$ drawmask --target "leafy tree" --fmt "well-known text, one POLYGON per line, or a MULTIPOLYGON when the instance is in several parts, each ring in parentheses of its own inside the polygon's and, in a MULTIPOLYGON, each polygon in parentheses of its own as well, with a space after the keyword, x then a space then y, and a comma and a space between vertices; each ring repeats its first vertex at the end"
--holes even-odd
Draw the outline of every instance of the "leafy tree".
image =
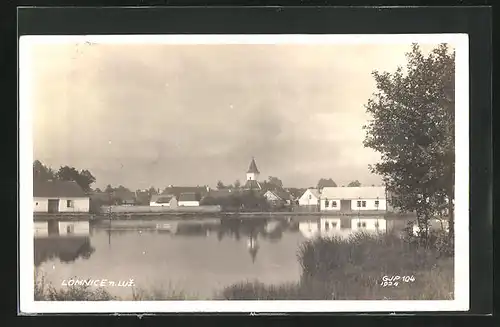
POLYGON ((321 178, 318 182, 317 187, 318 189, 322 189, 325 187, 337 187, 337 185, 333 180, 332 178, 327 179, 325 178, 321 178))
POLYGON ((148 192, 150 196, 153 195, 157 195, 158 193, 157 189, 153 186, 151 186, 148 191, 148 192))
POLYGON ((90 191, 91 187, 89 186, 96 181, 95 177, 87 170, 83 170, 79 172, 76 168, 68 166, 62 166, 56 174, 56 178, 62 181, 74 181, 85 191, 90 191))
POLYGON ((278 178, 273 176, 269 176, 268 179, 268 184, 269 184, 275 188, 273 189, 282 189, 283 187, 283 182, 278 178))
POLYGON ((225 188, 226 187, 223 183, 223 182, 219 180, 217 183, 217 187, 216 185, 217 189, 218 189, 220 190, 225 188))
POLYGON ((241 187, 241 183, 240 180, 236 180, 234 183, 234 187, 235 189, 239 189, 241 187))
POLYGON ((382 161, 370 167, 372 172, 381 175, 388 191, 394 196, 390 204, 404 212, 415 212, 420 229, 427 231, 428 220, 445 212, 449 217, 449 236, 453 238, 455 152, 454 147, 454 112, 455 52, 450 50, 446 44, 441 44, 427 56, 423 55, 418 45, 413 43, 412 50, 407 55, 406 71, 399 67, 394 73, 373 71, 378 91, 365 106, 372 119, 365 128, 366 134, 364 145, 381 153, 382 161))
POLYGON ((51 180, 56 178, 55 173, 52 169, 52 168, 48 167, 43 164, 38 160, 35 160, 33 164, 33 173, 34 179, 45 181, 51 180))
POLYGON ((104 192, 109 193, 109 194, 113 192, 114 190, 114 189, 109 183, 106 187, 104 192))
POLYGON ((360 187, 361 185, 361 183, 357 180, 353 181, 352 181, 346 186, 349 187, 360 187))
POLYGON ((102 193, 101 189, 100 188, 96 188, 95 191, 97 193, 102 193))

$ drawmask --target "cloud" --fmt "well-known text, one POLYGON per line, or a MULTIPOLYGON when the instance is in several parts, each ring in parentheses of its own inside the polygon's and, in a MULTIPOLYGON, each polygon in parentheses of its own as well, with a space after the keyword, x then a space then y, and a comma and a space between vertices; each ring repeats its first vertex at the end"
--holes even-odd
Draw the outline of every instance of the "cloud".
POLYGON ((214 184, 219 180, 231 182, 237 179, 243 180, 250 158, 254 155, 264 178, 270 175, 281 177, 286 185, 305 186, 314 185, 321 176, 341 180, 356 179, 370 183, 379 179, 368 172, 367 165, 377 160, 377 154, 362 147, 363 133, 361 126, 368 120, 363 105, 375 90, 371 72, 375 69, 391 71, 405 62, 404 54, 411 45, 395 46, 386 45, 372 46, 226 45, 95 45, 91 46, 57 45, 37 45, 33 53, 35 157, 55 167, 67 164, 91 170, 96 176, 98 185, 121 184, 134 188, 175 184, 179 185, 214 184))

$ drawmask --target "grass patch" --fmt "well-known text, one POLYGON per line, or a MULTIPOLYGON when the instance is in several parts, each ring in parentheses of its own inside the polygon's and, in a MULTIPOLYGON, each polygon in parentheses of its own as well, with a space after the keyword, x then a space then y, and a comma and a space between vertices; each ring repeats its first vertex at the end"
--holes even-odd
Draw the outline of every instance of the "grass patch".
POLYGON ((298 258, 302 268, 302 276, 297 284, 265 285, 256 281, 247 281, 229 286, 222 291, 221 298, 229 300, 449 300, 453 299, 454 278, 453 257, 443 255, 438 249, 419 246, 393 235, 378 235, 359 233, 347 239, 335 238, 320 238, 307 241, 299 247, 298 258), (406 283, 401 282, 396 286, 381 286, 384 276, 413 276, 415 281, 406 283))
POLYGON ((50 283, 46 282, 45 276, 35 272, 34 299, 36 301, 105 301, 116 300, 117 298, 113 296, 103 288, 86 285, 74 285, 60 289, 56 288, 50 283))

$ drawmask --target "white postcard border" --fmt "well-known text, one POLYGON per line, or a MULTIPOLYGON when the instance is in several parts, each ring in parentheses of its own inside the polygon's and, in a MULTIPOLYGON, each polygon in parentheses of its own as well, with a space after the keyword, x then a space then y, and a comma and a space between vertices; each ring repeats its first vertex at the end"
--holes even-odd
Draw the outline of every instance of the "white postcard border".
POLYGON ((19 41, 19 177, 20 192, 19 209, 19 283, 20 299, 19 310, 21 314, 42 313, 139 313, 166 312, 407 312, 430 311, 469 311, 469 100, 469 43, 467 34, 392 34, 390 35, 117 35, 67 36, 22 36, 19 41), (456 162, 455 181, 455 241, 455 299, 447 301, 303 301, 138 301, 60 302, 34 301, 33 238, 33 184, 32 167, 33 157, 31 85, 29 52, 31 45, 38 43, 86 43, 141 44, 152 43, 175 44, 330 44, 409 44, 414 42, 424 44, 449 43, 456 48, 455 135, 456 162))

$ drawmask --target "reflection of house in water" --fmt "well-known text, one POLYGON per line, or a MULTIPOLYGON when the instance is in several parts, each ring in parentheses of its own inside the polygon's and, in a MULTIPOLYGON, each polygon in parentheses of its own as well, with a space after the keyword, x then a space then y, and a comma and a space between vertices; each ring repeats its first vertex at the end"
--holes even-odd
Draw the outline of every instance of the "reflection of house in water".
POLYGON ((34 228, 34 262, 36 267, 45 261, 58 257, 61 262, 72 262, 79 258, 88 259, 95 250, 90 243, 89 230, 89 221, 83 221, 61 222, 56 221, 36 222, 34 228))
POLYGON ((321 218, 314 220, 299 222, 299 229, 304 236, 309 239, 320 237, 333 237, 337 236, 343 238, 349 237, 351 235, 356 232, 386 232, 386 220, 382 218, 335 218, 321 218))

